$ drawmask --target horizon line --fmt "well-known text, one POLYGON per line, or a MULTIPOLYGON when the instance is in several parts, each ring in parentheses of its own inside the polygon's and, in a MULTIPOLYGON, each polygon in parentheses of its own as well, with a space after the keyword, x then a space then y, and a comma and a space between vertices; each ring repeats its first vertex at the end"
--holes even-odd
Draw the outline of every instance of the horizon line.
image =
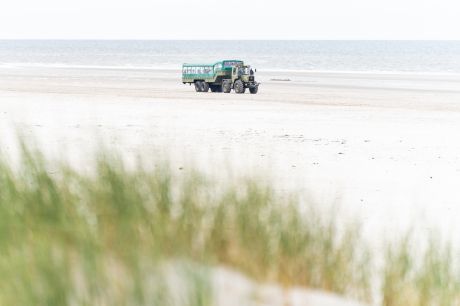
POLYGON ((445 41, 460 42, 460 39, 358 39, 360 38, 352 39, 316 39, 312 38, 298 39, 293 38, 291 39, 252 39, 248 38, 244 39, 198 39, 194 38, 190 39, 174 38, 175 39, 163 38, 1 38, 0 36, 0 41, 67 41, 445 41))

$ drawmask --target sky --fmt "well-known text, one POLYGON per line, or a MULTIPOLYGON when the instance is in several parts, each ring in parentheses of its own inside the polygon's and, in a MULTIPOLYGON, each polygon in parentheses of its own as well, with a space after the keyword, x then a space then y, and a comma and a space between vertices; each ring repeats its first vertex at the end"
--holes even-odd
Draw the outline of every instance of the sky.
POLYGON ((454 39, 460 40, 460 1, 456 0, 278 0, 234 0, 230 1, 212 0, 71 0, 2 0, 0 4, 0 39, 454 39))

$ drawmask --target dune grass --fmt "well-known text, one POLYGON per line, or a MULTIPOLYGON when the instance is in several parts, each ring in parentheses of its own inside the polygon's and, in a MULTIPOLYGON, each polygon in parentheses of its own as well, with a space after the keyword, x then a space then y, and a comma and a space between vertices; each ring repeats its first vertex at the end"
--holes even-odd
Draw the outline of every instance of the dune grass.
POLYGON ((439 237, 429 237, 425 242, 426 246, 420 246, 420 241, 408 235, 398 242, 388 245, 386 249, 385 256, 386 260, 383 275, 383 284, 382 293, 384 306, 398 306, 409 305, 432 306, 453 306, 460 305, 460 267, 450 243, 440 241, 439 237))
POLYGON ((333 214, 326 217, 308 203, 301 202, 294 196, 288 197, 277 194, 272 186, 252 179, 219 182, 213 181, 194 171, 173 172, 166 162, 146 171, 141 163, 128 169, 121 159, 106 153, 100 154, 90 175, 74 169, 67 164, 47 161, 39 151, 23 145, 20 166, 11 166, 4 154, 0 159, 0 305, 176 305, 205 306, 212 305, 212 287, 204 272, 185 268, 181 274, 189 288, 178 294, 168 283, 169 274, 165 268, 170 262, 190 262, 206 267, 226 265, 260 281, 273 281, 286 286, 300 286, 322 289, 367 301, 372 299, 371 280, 382 276, 382 297, 384 306, 415 305, 458 305, 460 283, 450 249, 432 244, 424 253, 420 264, 414 266, 415 256, 407 243, 387 246, 386 265, 382 273, 376 272, 373 256, 361 237, 359 226, 353 224, 339 226, 333 214))

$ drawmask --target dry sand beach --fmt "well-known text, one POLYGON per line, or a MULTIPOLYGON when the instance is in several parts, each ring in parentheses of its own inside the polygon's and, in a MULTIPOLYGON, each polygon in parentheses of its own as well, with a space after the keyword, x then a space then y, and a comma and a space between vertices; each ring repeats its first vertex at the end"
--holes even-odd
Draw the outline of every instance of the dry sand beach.
POLYGON ((35 139, 46 152, 57 157, 64 156, 83 169, 88 161, 86 156, 102 143, 121 152, 127 157, 167 152, 177 169, 193 164, 199 169, 214 175, 253 175, 268 178, 282 191, 301 191, 321 206, 337 205, 344 221, 350 218, 361 220, 367 237, 393 238, 404 228, 416 227, 426 231, 442 231, 446 238, 459 239, 460 227, 458 223, 460 189, 456 186, 460 180, 460 140, 455 136, 460 129, 460 75, 320 72, 279 72, 259 71, 259 80, 262 84, 258 95, 199 93, 180 82, 179 71, 168 70, 130 69, 16 67, 0 69, 0 134, 3 151, 14 153, 18 130, 27 138, 35 139))
POLYGON ((428 229, 442 229, 453 236, 452 229, 458 229, 456 219, 460 194, 457 184, 460 179, 460 143, 456 136, 460 126, 460 75, 297 72, 260 72, 259 79, 262 83, 259 95, 196 93, 192 87, 181 84, 179 72, 167 70, 80 69, 48 68, 1 68, 0 73, 0 124, 3 149, 12 150, 18 129, 26 136, 35 136, 43 148, 58 156, 66 154, 77 163, 85 163, 85 153, 94 150, 102 141, 129 156, 139 153, 169 152, 178 168, 194 161, 200 169, 214 173, 232 170, 235 174, 268 175, 282 189, 306 190, 319 204, 339 204, 342 210, 363 220, 366 230, 389 230, 418 225, 428 229))

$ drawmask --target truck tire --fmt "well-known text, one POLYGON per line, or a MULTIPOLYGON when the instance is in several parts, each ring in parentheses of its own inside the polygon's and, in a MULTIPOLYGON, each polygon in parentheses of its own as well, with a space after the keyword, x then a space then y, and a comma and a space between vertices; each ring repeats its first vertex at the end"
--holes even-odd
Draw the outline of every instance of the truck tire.
POLYGON ((209 83, 205 82, 201 82, 202 93, 203 92, 208 92, 209 90, 209 83))
POLYGON ((238 81, 235 81, 234 85, 235 93, 239 94, 243 94, 245 92, 245 88, 243 82, 240 80, 236 80, 238 81))
POLYGON ((197 81, 194 83, 196 92, 201 92, 202 88, 201 83, 200 81, 197 81))
POLYGON ((228 81, 224 80, 222 84, 222 91, 225 93, 230 93, 231 91, 231 83, 228 81))
POLYGON ((252 87, 254 88, 250 88, 249 90, 251 94, 257 94, 258 92, 258 87, 252 87))

